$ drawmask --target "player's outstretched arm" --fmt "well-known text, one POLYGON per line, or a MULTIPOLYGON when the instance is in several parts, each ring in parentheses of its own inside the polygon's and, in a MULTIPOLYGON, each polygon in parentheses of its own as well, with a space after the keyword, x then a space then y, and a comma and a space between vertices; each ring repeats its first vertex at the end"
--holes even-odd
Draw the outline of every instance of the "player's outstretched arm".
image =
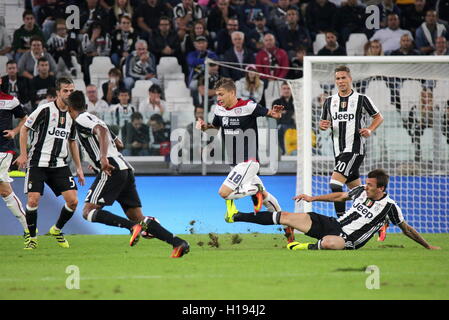
POLYGON ((303 200, 309 202, 321 201, 324 202, 339 202, 346 201, 350 199, 348 192, 335 192, 333 193, 316 196, 310 196, 305 194, 301 194, 294 197, 293 199, 297 201, 299 201, 303 200))
POLYGON ((78 178, 78 181, 82 187, 83 185, 84 187, 85 181, 83 170, 81 165, 81 161, 80 157, 78 144, 76 140, 69 140, 69 146, 73 161, 74 161, 78 178))
POLYGON ((28 133, 30 129, 27 127, 22 125, 20 129, 19 145, 20 149, 20 154, 16 160, 15 159, 14 164, 17 164, 18 168, 26 168, 27 163, 28 159, 27 149, 28 137, 28 133))
POLYGON ((214 125, 210 124, 206 124, 206 122, 202 119, 198 119, 195 126, 197 130, 206 131, 204 130, 211 129, 216 129, 216 127, 214 125))
POLYGON ((105 172, 106 174, 110 176, 115 168, 114 166, 110 165, 107 157, 108 153, 108 138, 107 129, 104 127, 100 125, 96 125, 93 129, 93 133, 98 137, 98 139, 100 146, 100 156, 101 170, 105 172))
POLYGON ((437 250, 442 249, 439 247, 430 245, 412 226, 408 225, 406 221, 404 221, 398 225, 401 229, 404 235, 405 235, 416 242, 420 244, 427 249, 433 250, 437 250))

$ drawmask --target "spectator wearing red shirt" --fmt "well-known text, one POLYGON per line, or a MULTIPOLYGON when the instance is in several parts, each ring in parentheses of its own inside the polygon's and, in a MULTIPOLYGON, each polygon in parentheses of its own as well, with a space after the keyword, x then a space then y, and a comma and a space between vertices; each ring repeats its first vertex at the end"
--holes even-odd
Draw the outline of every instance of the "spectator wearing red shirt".
MULTIPOLYGON (((276 40, 273 34, 268 33, 264 36, 263 40, 264 44, 264 48, 259 51, 256 56, 256 63, 258 72, 277 77, 281 78, 285 78, 289 70, 282 68, 276 68, 279 67, 289 67, 289 60, 288 55, 286 51, 280 48, 276 47, 276 40), (261 65, 265 65, 267 67, 259 66, 261 65)), ((266 79, 271 80, 269 76, 263 76, 262 79, 266 79)))

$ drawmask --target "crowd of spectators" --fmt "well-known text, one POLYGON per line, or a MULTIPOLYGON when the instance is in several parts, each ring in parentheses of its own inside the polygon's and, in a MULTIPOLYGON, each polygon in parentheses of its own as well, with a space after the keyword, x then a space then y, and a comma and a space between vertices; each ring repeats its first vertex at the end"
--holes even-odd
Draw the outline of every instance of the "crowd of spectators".
MULTIPOLYGON (((7 74, 2 76, 2 91, 14 95, 31 110, 51 97, 56 78, 63 73, 78 77, 77 65, 81 66, 90 112, 111 113, 110 124, 124 139, 128 155, 164 154, 166 130, 170 128, 168 111, 164 99, 163 84, 158 78, 156 67, 162 57, 175 57, 181 66, 193 99, 192 114, 207 100, 210 107, 214 102, 213 84, 221 77, 229 77, 236 81, 239 96, 262 103, 264 91, 270 81, 279 78, 295 79, 302 77, 302 62, 304 55, 314 55, 313 44, 318 34, 324 34, 326 43, 316 55, 346 55, 346 43, 352 33, 364 33, 368 40, 365 46, 365 55, 449 55, 449 0, 211 0, 24 0, 23 24, 11 34, 0 24, 0 54, 8 57, 7 74), (109 80, 101 84, 92 83, 89 68, 95 56, 109 56, 114 67, 109 72, 109 80), (147 98, 136 105, 132 104, 131 90, 137 80, 150 80, 152 84, 147 98), (379 7, 381 27, 377 30, 367 30, 365 6, 374 4, 379 7), (209 94, 205 97, 205 57, 232 63, 241 70, 220 67, 212 63, 209 67, 209 94), (81 11, 79 29, 72 28, 65 22, 69 15, 65 9, 67 5, 77 5, 81 11)), ((285 104, 288 113, 277 123, 282 132, 295 126, 290 92, 283 85, 277 102, 285 104)))

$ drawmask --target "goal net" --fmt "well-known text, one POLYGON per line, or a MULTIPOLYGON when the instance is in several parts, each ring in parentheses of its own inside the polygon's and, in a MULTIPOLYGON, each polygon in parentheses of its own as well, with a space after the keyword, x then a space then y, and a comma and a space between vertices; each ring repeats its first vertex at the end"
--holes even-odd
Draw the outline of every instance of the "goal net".
MULTIPOLYGON (((354 90, 370 97, 384 117, 384 121, 371 137, 367 138, 367 149, 365 158, 360 170, 363 184, 369 171, 378 168, 384 168, 390 176, 390 181, 387 191, 402 209, 405 219, 421 232, 449 232, 449 57, 398 57, 304 57, 304 79, 289 81, 293 94, 295 107, 298 145, 297 152, 297 194, 302 193, 317 195, 331 192, 329 184, 331 175, 335 165, 330 130, 322 131, 318 128, 323 103, 325 98, 337 92, 334 81, 334 69, 341 64, 350 67, 354 90)), ((331 216, 335 216, 333 203, 316 202, 311 203, 299 202, 294 209, 298 212, 313 211, 331 216)), ((368 124, 372 121, 368 116, 368 124)))

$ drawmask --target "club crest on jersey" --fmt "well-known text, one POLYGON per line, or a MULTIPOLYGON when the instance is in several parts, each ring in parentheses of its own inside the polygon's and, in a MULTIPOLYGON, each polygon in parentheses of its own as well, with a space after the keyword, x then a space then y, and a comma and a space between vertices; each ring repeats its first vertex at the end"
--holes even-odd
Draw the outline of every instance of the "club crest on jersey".
POLYGON ((62 126, 65 122, 65 117, 60 117, 60 120, 59 121, 62 126))
POLYGON ((242 108, 235 108, 234 110, 235 114, 239 115, 242 114, 242 108))
POLYGON ((348 102, 345 101, 341 102, 340 106, 341 104, 341 108, 346 109, 347 105, 347 103, 348 102))
POLYGON ((0 101, 0 107, 6 106, 4 105, 6 104, 5 101, 0 101))
POLYGON ((369 208, 373 206, 374 202, 374 201, 370 199, 366 199, 364 203, 365 205, 365 206, 369 207, 369 208))
POLYGON ((223 126, 228 126, 229 124, 229 118, 228 117, 224 117, 223 116, 222 121, 223 126))

